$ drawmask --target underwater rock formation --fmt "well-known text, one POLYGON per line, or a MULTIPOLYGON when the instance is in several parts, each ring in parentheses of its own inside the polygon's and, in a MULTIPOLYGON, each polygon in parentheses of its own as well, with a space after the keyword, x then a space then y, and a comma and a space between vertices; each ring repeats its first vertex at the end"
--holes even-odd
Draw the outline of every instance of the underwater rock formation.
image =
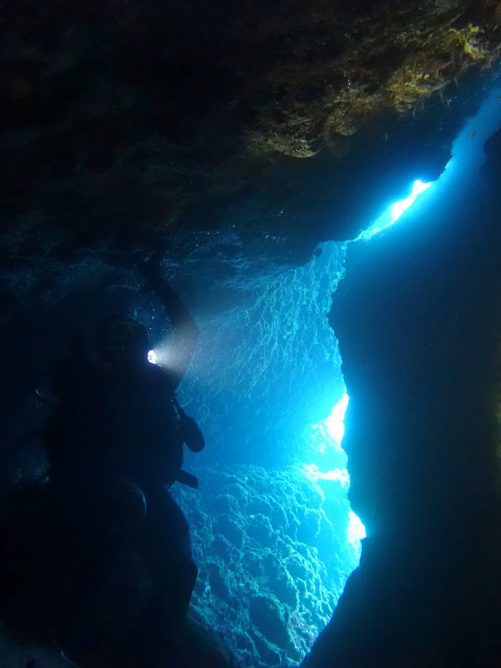
POLYGON ((468 179, 469 189, 450 193, 450 201, 441 201, 367 244, 356 244, 350 249, 346 277, 334 298, 331 320, 339 337, 346 383, 352 399, 347 416, 346 448, 352 477, 351 502, 373 535, 363 543, 361 565, 349 580, 336 612, 304 664, 305 668, 405 665, 432 666, 495 666, 499 657, 499 624, 501 600, 498 557, 500 548, 499 523, 499 352, 501 276, 501 239, 499 225, 499 132, 486 143, 487 163, 468 179))
POLYGON ((341 593, 348 574, 358 562, 359 545, 346 540, 349 506, 341 481, 320 481, 314 484, 299 467, 279 470, 269 470, 255 466, 234 466, 200 470, 203 485, 199 493, 177 487, 175 493, 192 527, 195 560, 200 570, 192 603, 195 611, 214 629, 220 633, 243 667, 256 668, 297 664, 305 655, 319 631, 327 622, 341 593))
MULTIPOLYGON (((77 8, 72 2, 16 0, 2 5, 4 77, 0 86, 2 181, 0 324, 3 358, 2 451, 20 434, 36 433, 43 421, 30 398, 34 385, 59 357, 73 325, 88 335, 99 318, 93 298, 109 290, 114 308, 121 306, 120 291, 138 295, 142 288, 131 270, 133 252, 165 251, 167 271, 189 291, 193 277, 212 286, 221 275, 245 282, 252 273, 264 284, 285 269, 307 262, 321 241, 354 239, 367 222, 415 178, 436 179, 450 156, 450 141, 479 101, 499 59, 500 2, 495 0, 369 0, 294 2, 132 2, 128 0, 89 0, 77 8)), ((317 668, 409 664, 490 667, 499 601, 496 472, 501 461, 494 417, 501 404, 496 337, 499 333, 499 136, 490 141, 484 196, 468 220, 460 210, 445 225, 447 244, 426 231, 429 255, 423 264, 418 252, 424 242, 419 233, 399 231, 394 246, 387 236, 365 249, 352 247, 347 280, 336 299, 331 322, 342 341, 345 374, 353 400, 348 418, 352 506, 377 535, 365 540, 361 567, 351 578, 333 619, 304 664, 317 668)), ((332 532, 319 509, 320 495, 286 475, 251 468, 206 474, 229 485, 225 493, 210 495, 211 509, 185 491, 179 493, 194 528, 201 573, 194 605, 246 665, 299 661, 332 611, 345 575, 320 548, 319 537, 332 532), (253 499, 240 480, 246 474, 260 499, 253 499), (250 571, 236 580, 243 560, 250 571)), ((194 620, 186 631, 183 660, 189 665, 233 665, 208 631, 194 620)), ((229 286, 208 305, 215 311, 247 306, 229 286)), ((34 478, 43 463, 39 460, 0 475, 34 478)), ((159 315, 149 303, 152 326, 159 315)))
POLYGON ((499 4, 490 0, 466 3, 461 0, 313 2, 251 2, 143 3, 90 0, 79 8, 52 0, 36 6, 26 0, 19 0, 2 6, 0 19, 6 30, 2 50, 6 67, 2 87, 2 162, 8 165, 0 190, 12 254, 67 261, 92 248, 116 250, 149 243, 152 234, 163 234, 172 253, 182 257, 188 246, 207 242, 205 234, 233 230, 246 244, 268 232, 268 251, 284 261, 305 261, 319 240, 347 238, 361 229, 365 217, 408 181, 411 168, 437 175, 447 156, 444 149, 458 128, 465 109, 456 85, 473 73, 486 72, 499 59, 499 4), (380 166, 398 151, 398 171, 381 180, 380 166), (437 112, 427 110, 428 99, 440 109, 441 123, 430 122, 437 112))
POLYGON ((56 649, 47 649, 37 643, 31 642, 25 638, 15 637, 6 629, 0 626, 0 665, 2 668, 19 667, 24 668, 28 667, 39 668, 75 668, 75 664, 64 658, 61 652, 56 649))

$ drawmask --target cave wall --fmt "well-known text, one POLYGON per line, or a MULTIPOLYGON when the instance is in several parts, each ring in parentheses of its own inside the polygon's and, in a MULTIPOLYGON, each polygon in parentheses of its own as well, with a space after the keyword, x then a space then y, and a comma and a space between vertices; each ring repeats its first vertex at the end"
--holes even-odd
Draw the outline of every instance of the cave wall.
MULTIPOLYGON (((354 238, 372 214, 402 191, 412 177, 435 178, 448 160, 450 142, 466 113, 477 104, 482 79, 499 57, 499 3, 492 0, 465 3, 450 0, 313 3, 306 13, 303 3, 178 3, 88 2, 77 10, 70 3, 18 1, 1 8, 0 22, 10 30, 1 50, 8 67, 1 85, 2 161, 8 166, 0 190, 3 206, 0 232, 2 349, 7 350, 2 376, 10 394, 2 406, 2 448, 29 423, 27 399, 36 381, 60 354, 73 324, 91 331, 99 318, 98 293, 120 287, 139 295, 140 283, 131 266, 130 250, 163 249, 167 257, 168 275, 184 295, 191 295, 190 279, 215 258, 220 274, 243 276, 242 265, 264 277, 307 261, 320 240, 354 238)), ((353 396, 346 441, 353 476, 352 503, 378 538, 366 541, 362 568, 350 583, 331 630, 316 646, 311 661, 325 650, 332 660, 374 655, 393 660, 408 639, 418 645, 418 632, 406 628, 401 611, 419 605, 423 633, 436 621, 436 652, 442 622, 456 639, 472 620, 474 579, 489 580, 494 484, 491 415, 486 408, 492 395, 496 289, 484 287, 497 277, 497 234, 488 225, 498 214, 490 199, 496 186, 486 178, 485 201, 479 201, 470 244, 451 221, 447 266, 432 261, 433 254, 442 261, 443 246, 430 230, 423 241, 431 267, 420 265, 417 240, 401 231, 398 250, 383 240, 351 254, 351 274, 336 302, 332 323, 342 340, 346 378, 353 396), (450 563, 459 575, 467 571, 468 611, 462 618, 453 615, 459 596, 450 563), (475 544, 487 561, 482 573, 462 568, 475 544), (366 640, 355 650, 354 618, 366 640), (479 536, 476 543, 465 540, 465 526, 479 536), (375 625, 375 609, 388 611, 375 625), (388 587, 385 576, 391 570, 395 576, 388 587)), ((481 618, 487 583, 476 598, 481 618)), ((483 631, 472 621, 473 646, 483 631)))
POLYGON ((199 233, 235 228, 249 246, 266 230, 280 241, 267 247, 282 260, 304 261, 319 240, 345 238, 363 224, 364 216, 405 185, 410 170, 436 171, 469 101, 459 95, 458 84, 470 75, 488 71, 499 57, 499 3, 494 0, 463 2, 456 0, 311 1, 306 9, 301 2, 209 2, 133 2, 129 0, 90 0, 81 6, 54 0, 35 5, 28 0, 17 0, 0 8, 0 24, 6 28, 1 54, 6 65, 0 89, 2 133, 0 153, 7 167, 0 189, 3 205, 2 226, 11 259, 13 236, 19 253, 38 257, 43 264, 49 255, 69 263, 82 248, 109 246, 116 250, 151 244, 160 233, 173 255, 184 256, 186 248, 205 240, 199 233), (379 178, 380 165, 399 153, 399 166, 390 185, 379 178), (428 123, 421 113, 429 100, 441 108, 441 123, 428 123), (346 199, 346 189, 354 189, 354 196, 346 199))
POLYGON ((350 495, 353 507, 367 525, 369 536, 364 542, 360 568, 352 575, 333 618, 314 647, 304 666, 493 666, 498 655, 499 591, 499 437, 499 352, 501 277, 499 259, 501 255, 499 176, 500 136, 499 132, 486 143, 487 161, 478 174, 448 202, 438 202, 407 217, 404 225, 395 227, 366 244, 352 244, 349 253, 346 276, 334 298, 330 320, 339 338, 345 379, 351 399, 346 420, 345 442, 352 482, 350 495))

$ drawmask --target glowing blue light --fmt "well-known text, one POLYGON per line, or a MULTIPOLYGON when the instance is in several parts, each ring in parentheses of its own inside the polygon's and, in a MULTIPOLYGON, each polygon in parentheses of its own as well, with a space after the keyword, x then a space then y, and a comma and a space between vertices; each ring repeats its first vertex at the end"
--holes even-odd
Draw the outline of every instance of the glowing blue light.
POLYGON ((148 362, 150 362, 152 364, 157 364, 158 362, 158 358, 157 354, 155 350, 149 350, 147 356, 148 362))
POLYGON ((349 520, 347 530, 347 539, 350 544, 356 544, 366 537, 366 531, 365 527, 360 519, 354 512, 350 510, 349 513, 349 520))
POLYGON ((312 446, 315 451, 323 455, 327 453, 330 447, 340 452, 345 429, 344 424, 345 415, 349 400, 349 395, 345 392, 339 401, 333 407, 329 416, 320 422, 312 425, 312 446))
MULTIPOLYGON (((344 464, 331 465, 328 470, 322 469, 316 464, 307 464, 303 466, 303 470, 308 479, 316 486, 320 485, 326 493, 333 494, 333 489, 324 487, 327 482, 334 482, 338 484, 339 488, 348 491, 350 484, 350 476, 347 467, 347 457, 342 445, 345 429, 344 420, 349 401, 349 396, 345 390, 340 400, 335 404, 327 418, 317 424, 313 425, 313 449, 323 455, 335 451, 337 462, 344 460, 344 464), (342 459, 338 458, 342 453, 342 459)), ((366 529, 359 517, 350 509, 348 513, 348 521, 346 529, 346 540, 352 551, 357 564, 361 554, 361 540, 366 537, 366 529)))
POLYGON ((335 404, 328 418, 324 419, 324 423, 327 428, 329 434, 338 447, 340 447, 345 431, 344 420, 349 400, 348 394, 344 393, 343 397, 335 404))
POLYGON ((476 114, 467 120, 461 131, 454 141, 452 147, 452 156, 439 178, 434 183, 425 183, 420 180, 416 180, 408 197, 391 205, 369 228, 361 232, 355 240, 368 240, 377 234, 395 223, 414 203, 421 195, 433 185, 433 196, 435 203, 442 202, 457 201, 459 192, 466 192, 471 189, 471 180, 485 161, 484 145, 487 139, 499 129, 501 122, 500 88, 494 88, 490 94, 476 114))
POLYGON ((395 203, 390 208, 392 219, 392 223, 396 222, 406 210, 410 208, 418 196, 429 188, 433 184, 429 183, 425 183, 420 180, 416 180, 413 185, 411 194, 405 199, 395 203))
POLYGON ((414 181, 410 195, 404 199, 393 204, 367 229, 361 232, 355 241, 362 240, 368 240, 377 234, 394 224, 415 202, 419 196, 431 187, 432 182, 426 183, 420 180, 414 181))
POLYGON ((342 488, 348 488, 350 483, 349 471, 346 468, 342 469, 333 469, 328 471, 322 472, 316 464, 308 464, 303 466, 303 469, 306 475, 312 482, 316 482, 320 480, 325 480, 339 482, 342 488))

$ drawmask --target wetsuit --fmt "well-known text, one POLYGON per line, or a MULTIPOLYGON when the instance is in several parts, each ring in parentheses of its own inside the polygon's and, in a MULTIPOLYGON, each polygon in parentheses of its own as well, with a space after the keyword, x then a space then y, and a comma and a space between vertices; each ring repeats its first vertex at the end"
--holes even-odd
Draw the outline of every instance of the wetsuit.
POLYGON ((158 367, 147 362, 133 369, 115 369, 105 366, 97 366, 85 361, 71 360, 62 365, 54 377, 54 390, 60 401, 60 406, 47 426, 46 440, 54 487, 71 515, 67 520, 79 527, 78 533, 68 530, 75 542, 70 549, 86 567, 96 570, 99 563, 105 571, 107 559, 127 537, 147 567, 154 585, 157 613, 168 621, 181 619, 187 610, 197 573, 192 557, 189 528, 184 516, 167 489, 172 484, 181 468, 183 452, 182 416, 174 396, 175 379, 158 367))

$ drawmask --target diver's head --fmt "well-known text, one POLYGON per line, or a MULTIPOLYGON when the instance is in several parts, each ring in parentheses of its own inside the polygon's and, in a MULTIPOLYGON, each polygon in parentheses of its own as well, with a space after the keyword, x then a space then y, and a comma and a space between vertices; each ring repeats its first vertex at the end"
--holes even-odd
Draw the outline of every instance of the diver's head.
POLYGON ((147 357, 149 349, 148 336, 144 326, 127 316, 114 314, 103 321, 98 330, 98 351, 102 359, 113 364, 128 365, 147 362, 147 357))

